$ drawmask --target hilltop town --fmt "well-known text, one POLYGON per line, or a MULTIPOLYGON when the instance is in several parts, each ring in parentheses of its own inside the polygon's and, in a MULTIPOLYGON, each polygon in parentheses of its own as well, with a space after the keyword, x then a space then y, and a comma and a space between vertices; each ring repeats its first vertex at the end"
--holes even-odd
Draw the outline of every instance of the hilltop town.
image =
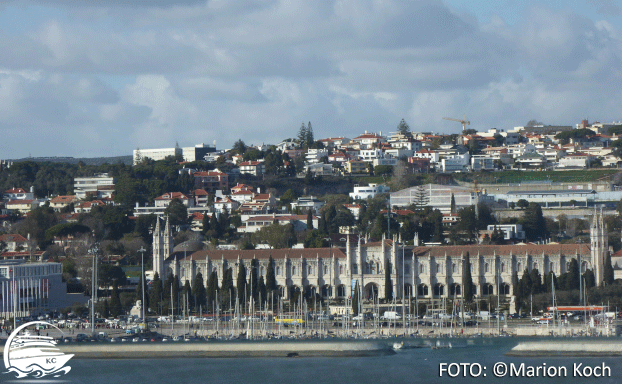
MULTIPOLYGON (((337 137, 315 139, 311 122, 301 126, 296 137, 272 144, 250 145, 240 139, 227 151, 208 145, 133 150, 132 166, 119 163, 98 165, 1 161, 0 186, 3 191, 0 243, 0 257, 13 265, 54 266, 37 279, 55 279, 62 299, 48 302, 44 288, 27 289, 21 311, 29 314, 83 303, 92 290, 90 263, 94 255, 103 268, 96 285, 107 294, 106 310, 114 315, 127 311, 141 296, 140 261, 144 257, 149 285, 147 305, 152 314, 166 313, 171 303, 161 292, 183 290, 201 303, 230 302, 232 293, 241 284, 254 286, 253 291, 276 293, 285 299, 311 298, 341 300, 358 294, 367 300, 416 298, 427 304, 436 299, 464 297, 472 301, 498 297, 511 312, 525 310, 526 296, 542 294, 542 306, 553 284, 562 292, 613 284, 622 274, 619 212, 622 208, 622 175, 619 171, 622 123, 581 122, 574 127, 545 125, 535 122, 509 130, 491 129, 482 133, 465 127, 470 122, 457 119, 464 127, 461 135, 444 135, 412 131, 403 119, 391 134, 364 132, 353 138, 337 137), (66 298, 63 289, 77 293, 66 298)), ((0 267, 7 287, 11 267, 0 267)), ((12 309, 6 297, 1 309, 5 317, 12 309)), ((577 301, 569 292, 568 301, 577 301)))

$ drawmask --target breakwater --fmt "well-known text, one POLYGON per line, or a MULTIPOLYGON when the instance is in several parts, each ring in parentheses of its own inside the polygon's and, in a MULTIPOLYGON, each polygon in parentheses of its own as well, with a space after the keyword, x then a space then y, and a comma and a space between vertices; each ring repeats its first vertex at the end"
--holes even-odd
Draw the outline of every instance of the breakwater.
POLYGON ((557 340, 527 341, 521 342, 506 353, 509 356, 525 357, 560 356, 575 357, 622 356, 622 341, 618 338, 592 340, 585 338, 561 338, 557 340))
POLYGON ((59 344, 58 346, 61 352, 75 354, 74 359, 119 359, 180 358, 230 358, 253 357, 353 357, 374 356, 394 353, 386 341, 367 340, 361 341, 342 341, 338 340, 316 341, 246 341, 224 342, 219 341, 207 342, 162 342, 112 343, 108 342, 59 344))

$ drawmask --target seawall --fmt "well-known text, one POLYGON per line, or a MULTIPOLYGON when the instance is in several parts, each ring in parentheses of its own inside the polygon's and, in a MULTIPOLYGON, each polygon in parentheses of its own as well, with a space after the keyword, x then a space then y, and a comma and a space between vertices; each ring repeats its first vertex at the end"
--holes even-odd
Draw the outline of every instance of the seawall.
POLYGON ((598 339, 600 340, 591 340, 584 338, 560 338, 559 341, 546 340, 544 341, 529 341, 521 342, 506 354, 509 356, 530 356, 534 357, 549 356, 570 356, 581 357, 614 356, 622 356, 622 341, 618 338, 612 338, 608 340, 598 339))
POLYGON ((74 359, 118 359, 175 358, 188 358, 267 357, 348 357, 371 356, 394 353, 386 341, 341 341, 330 340, 326 341, 251 341, 227 342, 216 341, 212 342, 175 342, 101 343, 86 343, 58 344, 59 349, 65 354, 75 354, 74 359))

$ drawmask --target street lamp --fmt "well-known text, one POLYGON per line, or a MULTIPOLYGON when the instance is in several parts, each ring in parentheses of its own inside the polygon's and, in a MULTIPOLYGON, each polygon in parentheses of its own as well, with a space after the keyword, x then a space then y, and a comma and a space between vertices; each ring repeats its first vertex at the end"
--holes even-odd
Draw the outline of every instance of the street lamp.
POLYGON ((141 286, 142 296, 142 304, 141 302, 142 315, 143 323, 145 323, 146 322, 145 317, 145 286, 146 286, 145 282, 144 261, 144 253, 146 250, 142 245, 141 248, 137 251, 141 252, 141 280, 142 288, 141 286))
POLYGON ((94 243, 92 247, 87 251, 93 257, 92 278, 92 283, 91 306, 91 326, 92 334, 94 334, 95 315, 95 311, 94 306, 97 299, 97 290, 98 286, 97 281, 97 256, 99 251, 99 247, 98 243, 94 243))

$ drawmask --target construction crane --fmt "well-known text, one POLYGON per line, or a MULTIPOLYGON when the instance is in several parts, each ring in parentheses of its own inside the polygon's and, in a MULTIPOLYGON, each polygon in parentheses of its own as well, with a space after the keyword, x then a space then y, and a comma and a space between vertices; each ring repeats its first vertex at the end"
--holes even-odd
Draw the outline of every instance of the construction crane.
POLYGON ((463 132, 465 129, 465 125, 470 125, 470 121, 466 120, 466 115, 464 115, 463 119, 458 119, 446 117, 443 117, 443 119, 453 121, 460 122, 462 125, 463 132))

